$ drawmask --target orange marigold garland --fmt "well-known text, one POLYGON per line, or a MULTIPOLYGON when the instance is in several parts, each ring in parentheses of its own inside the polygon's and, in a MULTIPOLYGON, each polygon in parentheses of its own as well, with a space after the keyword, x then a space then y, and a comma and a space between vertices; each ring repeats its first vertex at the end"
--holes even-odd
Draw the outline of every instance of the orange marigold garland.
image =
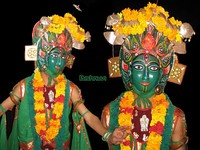
MULTIPOLYGON (((118 118, 118 122, 120 126, 131 126, 132 124, 131 119, 134 106, 132 106, 133 100, 134 100, 134 96, 132 92, 130 91, 126 92, 125 92, 124 96, 123 96, 121 101, 120 102, 120 112, 118 118)), ((122 150, 129 150, 126 148, 130 148, 130 136, 127 136, 126 139, 126 141, 121 144, 120 145, 122 150)), ((126 132, 130 133, 131 131, 129 130, 126 132)))
POLYGON ((64 107, 64 101, 66 84, 66 80, 63 74, 58 76, 56 79, 57 83, 55 86, 56 91, 54 107, 53 109, 51 118, 49 122, 47 121, 46 117, 44 101, 44 91, 43 93, 44 87, 44 83, 40 73, 38 69, 36 69, 35 72, 33 80, 34 94, 34 101, 35 99, 34 105, 34 109, 36 113, 35 118, 36 123, 35 127, 36 131, 41 137, 44 140, 51 140, 55 138, 58 134, 61 127, 60 120, 62 116, 64 107))
MULTIPOLYGON (((158 95, 153 98, 152 109, 152 119, 150 123, 150 129, 149 127, 150 133, 148 140, 146 147, 146 150, 159 150, 161 145, 162 139, 162 135, 164 130, 165 118, 168 106, 169 106, 169 102, 167 101, 165 95, 163 94, 159 94, 161 95, 158 95)), ((132 105, 134 101, 134 96, 132 91, 129 91, 125 92, 120 102, 120 112, 118 118, 119 127, 120 126, 132 126, 131 117, 132 117, 132 113, 134 109, 134 105, 133 107, 132 105)), ((126 137, 126 141, 121 144, 120 143, 121 150, 131 150, 130 135, 126 137)), ((130 130, 126 132, 129 132, 130 134, 131 130, 130 130)))

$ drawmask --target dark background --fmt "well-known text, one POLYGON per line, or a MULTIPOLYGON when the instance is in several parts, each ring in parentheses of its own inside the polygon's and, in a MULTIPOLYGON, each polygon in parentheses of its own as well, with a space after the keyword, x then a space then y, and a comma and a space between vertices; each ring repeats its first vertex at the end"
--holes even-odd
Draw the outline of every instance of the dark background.
MULTIPOLYGON (((83 97, 86 105, 90 110, 92 112, 99 117, 101 116, 101 111, 106 104, 118 96, 121 92, 125 90, 121 78, 109 78, 108 74, 107 59, 112 58, 112 46, 104 39, 103 34, 106 19, 108 15, 119 12, 126 7, 130 7, 132 9, 138 9, 145 6, 149 2, 145 0, 50 0, 30 1, 28 0, 24 2, 18 1, 11 2, 7 1, 1 3, 1 51, 0 53, 1 57, 0 61, 1 65, 0 96, 0 102, 4 100, 17 82, 33 73, 34 67, 33 62, 24 61, 24 45, 32 45, 31 38, 32 28, 37 21, 43 16, 49 16, 56 14, 63 16, 67 12, 69 12, 76 17, 78 22, 86 31, 90 31, 92 38, 91 43, 85 43, 86 48, 83 50, 73 50, 72 53, 76 58, 72 69, 67 69, 64 71, 67 77, 81 88, 83 97), (106 81, 82 81, 79 79, 80 75, 87 76, 101 76, 106 77, 106 81), (82 12, 77 10, 73 7, 73 3, 81 6, 82 12)), ((181 86, 169 82, 166 86, 165 92, 167 93, 174 104, 179 107, 185 112, 188 126, 189 146, 189 150, 198 150, 197 141, 199 134, 199 125, 198 127, 199 118, 198 113, 199 89, 199 46, 200 38, 199 34, 200 26, 200 9, 196 0, 163 0, 158 2, 158 5, 163 6, 170 15, 183 22, 187 22, 191 24, 196 33, 191 42, 187 43, 187 55, 178 55, 180 63, 187 65, 186 72, 181 86)), ((98 149, 107 150, 107 144, 101 140, 101 136, 88 127, 88 131, 93 149, 98 149)), ((149 1, 152 3, 156 3, 156 1, 149 1)), ((117 52, 118 47, 114 47, 117 52)))

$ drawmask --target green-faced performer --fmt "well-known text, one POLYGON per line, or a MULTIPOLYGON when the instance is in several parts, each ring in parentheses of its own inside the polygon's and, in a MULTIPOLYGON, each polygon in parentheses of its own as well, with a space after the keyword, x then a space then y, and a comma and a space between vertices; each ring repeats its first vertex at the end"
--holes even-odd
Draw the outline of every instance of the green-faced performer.
MULTIPOLYGON (((64 17, 57 15, 46 17, 42 17, 34 26, 32 34, 32 46, 26 46, 25 56, 26 60, 35 60, 35 69, 32 75, 20 81, 15 85, 10 93, 10 96, 3 101, 0 106, 0 116, 2 116, 0 130, 0 149, 11 150, 74 150, 90 150, 91 148, 89 137, 85 126, 85 122, 100 135, 105 137, 106 130, 102 125, 100 119, 89 111, 86 107, 82 98, 81 91, 78 86, 71 81, 67 79, 63 72, 64 68, 72 66, 74 58, 70 51, 74 48, 77 49, 84 49, 84 41, 90 41, 90 34, 78 25, 76 18, 69 13, 65 13, 64 17), (12 127, 12 131, 10 135, 6 135, 6 114, 7 110, 11 110, 16 107, 16 111, 12 127)), ((116 144, 123 140, 124 137, 120 138, 116 138, 118 133, 124 132, 120 128, 111 134, 107 134, 107 141, 116 144)))
POLYGON ((164 10, 164 8, 156 4, 148 3, 148 5, 138 10, 131 10, 130 8, 126 8, 119 13, 108 16, 106 23, 106 28, 110 30, 105 32, 104 35, 108 42, 113 45, 121 45, 119 55, 120 74, 126 89, 126 91, 122 93, 117 98, 106 105, 102 112, 102 122, 107 129, 111 132, 117 127, 124 126, 128 126, 131 128, 126 132, 129 133, 124 142, 119 145, 108 143, 109 150, 182 150, 186 150, 188 141, 186 121, 184 112, 179 108, 173 105, 170 99, 164 91, 167 81, 171 81, 175 83, 181 84, 185 66, 178 63, 178 58, 176 53, 183 54, 185 53, 185 41, 190 39, 194 32, 190 24, 181 22, 169 16, 168 12, 164 10))

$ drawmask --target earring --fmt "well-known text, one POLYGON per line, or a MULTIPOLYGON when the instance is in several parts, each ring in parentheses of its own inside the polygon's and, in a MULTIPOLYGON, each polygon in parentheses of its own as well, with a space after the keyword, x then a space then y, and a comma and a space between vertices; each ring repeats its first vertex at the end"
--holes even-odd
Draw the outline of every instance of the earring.
POLYGON ((132 90, 133 88, 132 83, 130 81, 128 84, 129 89, 132 90))
POLYGON ((155 94, 158 95, 162 93, 163 91, 162 87, 159 85, 155 88, 155 94))
POLYGON ((42 68, 43 71, 46 71, 47 68, 46 65, 43 65, 42 68))
POLYGON ((71 54, 66 58, 66 67, 70 68, 71 69, 73 65, 75 60, 75 56, 71 54))

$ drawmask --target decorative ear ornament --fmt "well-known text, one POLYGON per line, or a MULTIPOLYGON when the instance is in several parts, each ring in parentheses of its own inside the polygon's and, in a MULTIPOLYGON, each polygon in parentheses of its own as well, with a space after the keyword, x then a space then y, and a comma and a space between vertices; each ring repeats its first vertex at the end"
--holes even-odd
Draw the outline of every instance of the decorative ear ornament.
POLYGON ((130 83, 129 81, 128 85, 129 89, 131 89, 132 91, 133 87, 132 83, 130 83))
POLYGON ((121 76, 120 72, 119 63, 119 56, 115 57, 110 57, 112 58, 108 59, 108 63, 109 77, 111 78, 120 77, 121 76))
POLYGON ((157 85, 157 87, 155 89, 155 94, 158 95, 162 93, 163 92, 163 88, 159 85, 157 85))
POLYGON ((25 46, 25 61, 36 61, 37 59, 37 46, 33 45, 29 45, 31 46, 25 46))
POLYGON ((168 81, 171 82, 176 83, 174 84, 179 84, 179 86, 182 82, 186 69, 187 66, 179 63, 178 60, 178 58, 176 54, 175 56, 175 60, 170 73, 168 81))
POLYGON ((46 65, 43 65, 42 68, 43 71, 45 72, 47 69, 46 65))
POLYGON ((120 60, 119 56, 115 56, 115 52, 116 53, 114 45, 112 45, 112 57, 108 59, 107 64, 108 62, 108 67, 109 77, 112 78, 120 77, 121 76, 119 64, 119 58, 120 60))
POLYGON ((75 60, 75 56, 71 54, 70 53, 69 58, 68 56, 66 63, 67 61, 66 66, 67 67, 71 69, 73 65, 75 60))

